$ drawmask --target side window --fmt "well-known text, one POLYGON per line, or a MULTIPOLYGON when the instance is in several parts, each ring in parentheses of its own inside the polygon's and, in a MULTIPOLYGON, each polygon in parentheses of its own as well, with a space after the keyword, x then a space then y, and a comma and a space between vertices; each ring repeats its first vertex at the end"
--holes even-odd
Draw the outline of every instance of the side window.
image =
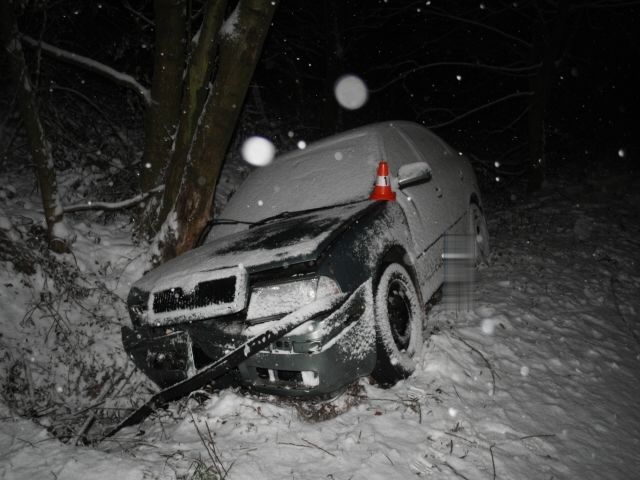
POLYGON ((428 131, 417 126, 409 125, 402 127, 415 145, 423 159, 433 166, 445 166, 440 163, 446 162, 448 158, 454 158, 454 152, 442 141, 437 137, 433 135, 428 131))
POLYGON ((406 164, 421 161, 422 159, 414 147, 406 140, 402 134, 394 129, 388 129, 384 138, 384 144, 386 159, 385 159, 390 165, 393 175, 396 175, 399 167, 406 164))

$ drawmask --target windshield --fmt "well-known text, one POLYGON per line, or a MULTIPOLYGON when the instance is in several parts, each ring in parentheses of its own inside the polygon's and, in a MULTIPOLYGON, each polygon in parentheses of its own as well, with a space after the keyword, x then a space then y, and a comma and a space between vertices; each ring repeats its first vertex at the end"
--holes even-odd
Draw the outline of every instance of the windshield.
POLYGON ((252 172, 231 199, 219 217, 245 222, 256 222, 286 212, 295 212, 348 203, 368 198, 374 182, 378 162, 383 158, 379 141, 376 135, 370 132, 342 136, 328 141, 322 141, 312 145, 305 150, 290 153, 276 159, 271 165, 259 168, 252 172))

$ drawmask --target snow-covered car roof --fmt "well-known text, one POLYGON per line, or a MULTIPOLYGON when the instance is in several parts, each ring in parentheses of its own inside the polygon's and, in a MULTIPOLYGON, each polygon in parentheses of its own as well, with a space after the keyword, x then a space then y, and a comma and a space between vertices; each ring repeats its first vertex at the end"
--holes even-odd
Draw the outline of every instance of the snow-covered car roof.
POLYGON ((311 144, 305 149, 288 153, 278 157, 268 166, 258 168, 250 174, 240 188, 231 199, 221 214, 220 218, 254 222, 286 211, 292 212, 337 205, 368 198, 374 182, 377 165, 384 157, 384 149, 382 143, 382 132, 390 127, 391 123, 371 125, 346 132, 311 144))

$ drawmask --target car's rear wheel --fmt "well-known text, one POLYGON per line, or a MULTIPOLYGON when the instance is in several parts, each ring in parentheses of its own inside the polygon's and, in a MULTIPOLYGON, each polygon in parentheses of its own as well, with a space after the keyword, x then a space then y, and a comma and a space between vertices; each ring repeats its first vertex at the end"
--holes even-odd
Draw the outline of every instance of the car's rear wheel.
POLYGON ((386 266, 380 277, 375 291, 374 302, 376 323, 377 345, 377 361, 372 376, 376 381, 384 386, 389 386, 412 374, 420 357, 423 341, 422 331, 424 316, 424 311, 420 296, 410 275, 404 267, 397 263, 392 263, 386 266))
POLYGON ((474 265, 477 266, 481 264, 488 264, 489 260, 489 240, 488 231, 484 215, 477 204, 471 202, 469 209, 469 233, 473 236, 474 256, 474 265))

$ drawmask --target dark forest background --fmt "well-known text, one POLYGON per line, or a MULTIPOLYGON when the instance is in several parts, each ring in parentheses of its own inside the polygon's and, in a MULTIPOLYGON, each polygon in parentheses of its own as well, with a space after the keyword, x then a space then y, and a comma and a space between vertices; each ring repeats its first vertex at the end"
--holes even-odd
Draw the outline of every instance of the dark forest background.
MULTIPOLYGON (((112 203, 131 198, 147 206, 132 208, 137 238, 157 241, 165 259, 192 247, 200 229, 213 216, 213 192, 225 159, 234 155, 249 135, 261 135, 273 141, 280 153, 295 148, 297 140, 308 142, 367 123, 397 119, 420 122, 472 157, 486 189, 504 189, 518 182, 531 193, 559 168, 581 175, 601 169, 627 174, 639 152, 636 115, 640 104, 638 71, 640 2, 604 0, 446 1, 251 1, 179 0, 86 2, 70 0, 20 2, 2 0, 4 49, 0 57, 0 170, 37 167, 40 189, 48 191, 41 176, 85 166, 110 172, 87 196, 112 203), (368 102, 358 110, 346 110, 335 101, 334 82, 344 74, 358 75, 369 88, 368 102), (54 171, 44 172, 46 161, 32 154, 37 149, 28 133, 31 121, 19 100, 27 93, 49 147, 54 171), (151 102, 133 86, 83 62, 57 54, 55 49, 91 59, 129 76, 150 90, 151 102), (15 73, 16 59, 12 37, 21 41, 25 68, 15 73), (178 226, 167 234, 167 217, 177 211, 178 226), (238 14, 234 32, 229 34, 220 26, 238 14), (28 75, 32 92, 25 92, 23 76, 28 75), (178 154, 181 135, 185 138, 182 157, 178 154)), ((47 217, 52 245, 58 235, 54 226, 64 215, 53 207, 47 217)), ((57 248, 63 251, 70 247, 62 237, 57 248)))

